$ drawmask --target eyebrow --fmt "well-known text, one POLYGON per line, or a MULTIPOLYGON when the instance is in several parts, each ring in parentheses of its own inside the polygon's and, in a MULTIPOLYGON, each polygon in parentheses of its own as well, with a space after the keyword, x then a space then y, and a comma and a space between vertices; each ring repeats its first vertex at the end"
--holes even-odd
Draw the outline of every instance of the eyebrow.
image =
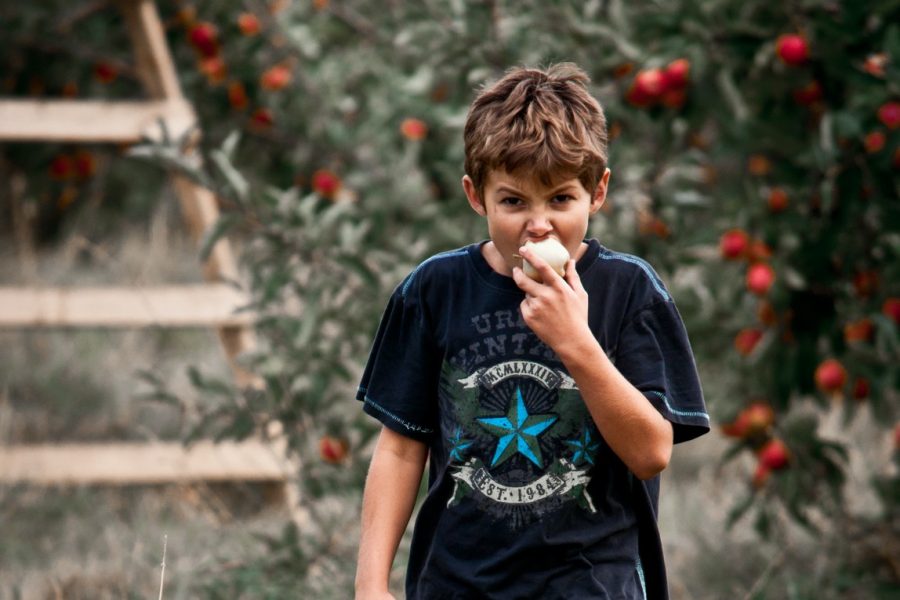
MULTIPOLYGON (((525 194, 513 187, 504 184, 499 186, 496 190, 496 193, 509 193, 517 195, 524 195, 525 194)), ((551 191, 551 195, 556 195, 563 191, 570 191, 575 186, 570 183, 566 183, 551 191)))

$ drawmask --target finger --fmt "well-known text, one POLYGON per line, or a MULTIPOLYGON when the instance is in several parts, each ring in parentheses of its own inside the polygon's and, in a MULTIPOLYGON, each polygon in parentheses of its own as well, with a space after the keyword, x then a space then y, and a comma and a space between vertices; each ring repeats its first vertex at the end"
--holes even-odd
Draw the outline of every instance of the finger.
POLYGON ((557 279, 561 279, 556 271, 542 258, 538 254, 534 252, 527 246, 523 246, 519 250, 520 255, 531 264, 538 273, 544 284, 550 285, 554 283, 557 279))
POLYGON ((528 277, 520 267, 517 266, 513 268, 513 278, 518 287, 525 292, 526 297, 532 297, 538 294, 541 289, 541 284, 528 277))
POLYGON ((576 263, 575 259, 570 259, 567 264, 565 279, 575 292, 586 292, 584 287, 577 272, 576 263))

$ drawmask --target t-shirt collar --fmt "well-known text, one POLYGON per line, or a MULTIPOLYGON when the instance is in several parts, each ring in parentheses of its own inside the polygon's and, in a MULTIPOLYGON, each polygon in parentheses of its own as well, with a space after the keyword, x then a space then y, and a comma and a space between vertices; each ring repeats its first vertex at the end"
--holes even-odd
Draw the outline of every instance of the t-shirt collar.
MULTIPOLYGON (((482 240, 467 247, 468 254, 473 267, 480 278, 488 285, 498 290, 518 294, 523 294, 511 277, 496 272, 485 259, 482 253, 482 247, 489 240, 482 240)), ((602 247, 596 239, 584 239, 588 247, 576 264, 577 272, 581 275, 596 261, 602 247)))

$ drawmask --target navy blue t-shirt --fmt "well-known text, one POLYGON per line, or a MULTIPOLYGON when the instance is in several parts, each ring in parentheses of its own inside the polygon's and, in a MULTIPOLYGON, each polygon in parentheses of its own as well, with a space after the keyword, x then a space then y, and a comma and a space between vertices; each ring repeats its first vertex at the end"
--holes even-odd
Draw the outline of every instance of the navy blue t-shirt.
MULTIPOLYGON (((393 292, 378 330, 357 396, 367 412, 395 431, 426 443, 430 450, 428 491, 415 524, 406 582, 408 598, 618 598, 665 598, 665 570, 655 522, 659 478, 644 482, 636 479, 600 436, 574 382, 555 353, 525 325, 518 307, 525 296, 510 277, 495 272, 480 253, 483 242, 431 257, 416 268, 393 292)), ((709 422, 689 341, 673 299, 654 270, 640 258, 608 250, 592 239, 576 267, 589 297, 589 324, 599 342, 621 373, 673 424, 675 442, 687 441, 708 431, 709 422)))

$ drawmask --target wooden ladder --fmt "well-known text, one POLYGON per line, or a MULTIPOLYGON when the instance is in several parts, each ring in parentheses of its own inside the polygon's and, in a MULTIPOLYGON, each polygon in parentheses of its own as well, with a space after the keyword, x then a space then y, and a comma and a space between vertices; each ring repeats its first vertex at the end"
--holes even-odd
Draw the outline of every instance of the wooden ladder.
MULTIPOLYGON (((238 281, 238 269, 227 239, 218 240, 202 268, 207 284, 182 286, 78 288, 29 287, 0 287, 0 328, 70 328, 215 327, 238 386, 258 386, 260 380, 237 364, 237 357, 255 345, 251 314, 235 311, 247 301, 241 293, 221 281, 238 281)), ((42 485, 134 485, 156 483, 251 481, 280 486, 279 497, 296 506, 292 482, 297 468, 286 457, 284 440, 270 442, 250 441, 215 444, 203 441, 186 448, 179 443, 146 442, 128 443, 0 446, 0 484, 27 483, 42 485)), ((182 93, 154 0, 119 0, 119 5, 134 48, 137 70, 149 101, 57 100, 0 100, 0 140, 24 142, 131 143, 162 136, 162 122, 171 138, 178 138, 196 125, 196 115, 182 93)), ((219 211, 214 194, 179 173, 171 175, 184 220, 196 241, 217 222, 219 211)))

